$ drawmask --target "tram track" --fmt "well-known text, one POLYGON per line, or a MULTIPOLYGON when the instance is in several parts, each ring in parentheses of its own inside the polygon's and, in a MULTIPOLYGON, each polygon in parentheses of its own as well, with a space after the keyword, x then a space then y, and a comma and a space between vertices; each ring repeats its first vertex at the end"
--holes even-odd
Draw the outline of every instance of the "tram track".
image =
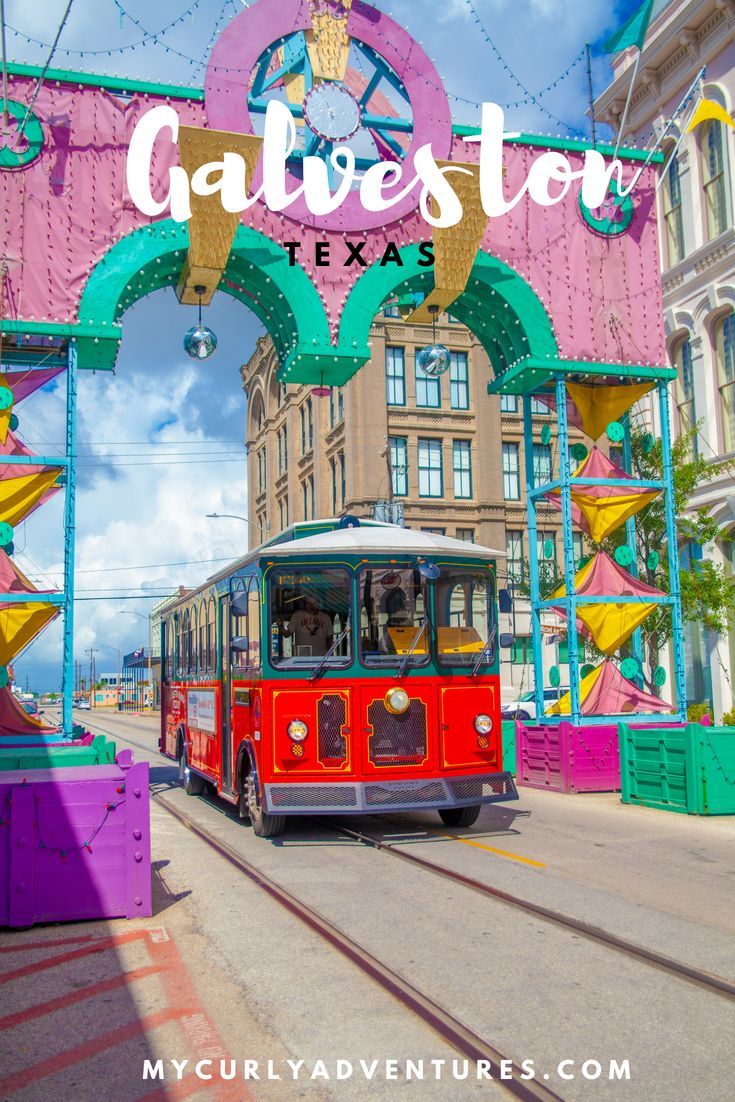
MULTIPOLYGON (((318 826, 385 854, 399 859, 432 875, 459 885, 605 947, 728 1001, 735 1001, 735 985, 723 977, 705 971, 620 937, 604 929, 498 888, 409 852, 393 843, 328 819, 312 817, 307 820, 318 826)), ((172 814, 194 824, 190 829, 201 832, 205 841, 210 841, 206 831, 178 809, 174 810, 156 793, 152 793, 152 798, 172 814)), ((106 731, 111 737, 116 737, 145 752, 155 756, 158 751, 127 736, 106 731)), ((232 849, 231 853, 266 881, 267 877, 232 849)), ((215 848, 223 844, 212 836, 211 844, 215 848)), ((381 817, 382 821, 397 824, 397 820, 381 817)), ((279 891, 289 894, 273 882, 279 891)))
POLYGON ((524 1070, 512 1058, 500 1052, 492 1043, 478 1035, 448 1010, 416 987, 322 915, 279 884, 234 849, 212 834, 193 818, 156 793, 151 793, 153 801, 286 910, 339 952, 426 1025, 462 1056, 475 1062, 487 1061, 492 1080, 520 1102, 564 1102, 563 1098, 538 1079, 521 1078, 524 1070), (511 1067, 512 1078, 501 1077, 501 1070, 511 1067))
POLYGON ((629 941, 598 927, 500 889, 401 849, 396 844, 327 820, 311 819, 318 825, 387 855, 392 856, 432 874, 555 925, 659 970, 704 989, 712 994, 735 1002, 735 985, 721 977, 704 971, 629 941))

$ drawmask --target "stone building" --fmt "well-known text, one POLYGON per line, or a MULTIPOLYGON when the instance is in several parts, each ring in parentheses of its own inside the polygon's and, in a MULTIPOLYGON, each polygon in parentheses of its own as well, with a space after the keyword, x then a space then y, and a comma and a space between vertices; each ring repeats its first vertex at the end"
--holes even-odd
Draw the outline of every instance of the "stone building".
MULTIPOLYGON (((499 563, 500 585, 522 584, 528 555, 521 402, 511 397, 487 396, 487 386, 494 374, 487 355, 472 333, 445 314, 437 325, 437 337, 451 352, 451 368, 442 378, 428 378, 416 364, 416 353, 432 341, 431 328, 406 324, 395 305, 375 319, 371 332, 372 359, 340 390, 326 391, 320 398, 318 388, 281 385, 277 379, 278 361, 270 338, 260 338, 254 356, 240 369, 247 396, 248 498, 253 540, 269 538, 293 522, 349 514, 389 519, 392 506, 406 525, 495 548, 508 556, 499 563)), ((520 597, 513 616, 506 617, 500 628, 516 634, 514 650, 502 652, 502 685, 530 689, 530 620, 520 597)), ((539 512, 539 554, 551 562, 561 550, 560 515, 551 505, 539 512)), ((555 437, 543 444, 540 426, 553 423, 548 408, 535 404, 540 433, 533 460, 544 482, 555 465, 555 437)), ((548 626, 548 638, 556 645, 546 648, 548 666, 565 659, 565 641, 548 626)))
MULTIPOLYGON (((701 421, 697 442, 699 454, 712 463, 735 458, 735 225, 733 203, 735 160, 735 130, 714 118, 684 137, 668 167, 657 199, 668 355, 678 372, 673 408, 674 432, 688 430, 701 421)), ((660 133, 700 70, 706 66, 703 94, 733 115, 735 108, 735 0, 657 0, 644 47, 624 140, 647 145, 652 133, 660 133)), ((688 702, 711 701, 717 718, 733 706, 732 678, 735 671, 735 631, 720 639, 692 624, 686 630, 688 702)), ((718 546, 686 549, 683 565, 705 554, 732 573, 735 530, 735 481, 732 467, 697 493, 691 507, 708 507, 728 533, 718 546)), ((613 58, 613 81, 596 102, 597 118, 619 128, 636 53, 633 47, 613 58)), ((682 133, 675 127, 663 146, 668 161, 682 133)), ((656 428, 653 409, 647 412, 656 428)))

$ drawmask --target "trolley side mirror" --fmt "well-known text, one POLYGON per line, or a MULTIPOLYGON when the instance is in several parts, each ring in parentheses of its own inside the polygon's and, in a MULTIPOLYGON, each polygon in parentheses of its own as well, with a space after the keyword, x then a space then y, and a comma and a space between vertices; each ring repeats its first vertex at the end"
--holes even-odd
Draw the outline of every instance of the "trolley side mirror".
POLYGON ((247 653, 249 648, 249 641, 247 637, 243 636, 236 636, 231 641, 231 649, 238 653, 247 653))
POLYGON ((513 599, 508 589, 504 588, 499 590, 498 594, 499 610, 501 613, 508 614, 512 612, 513 608, 513 599))
POLYGON ((515 638, 512 633, 501 633, 499 637, 499 645, 501 649, 510 649, 514 646, 515 638))
POLYGON ((233 598, 232 596, 230 605, 232 614, 239 617, 246 616, 248 609, 248 593, 244 591, 240 591, 233 598))

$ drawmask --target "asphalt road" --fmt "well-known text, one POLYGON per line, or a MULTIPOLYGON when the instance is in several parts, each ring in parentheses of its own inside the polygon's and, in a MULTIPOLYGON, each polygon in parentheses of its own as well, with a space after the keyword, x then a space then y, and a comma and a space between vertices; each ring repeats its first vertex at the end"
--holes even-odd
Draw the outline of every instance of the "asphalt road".
MULTIPOLYGON (((227 805, 212 797, 188 798, 176 784, 175 766, 157 754, 158 717, 79 713, 90 728, 111 734, 151 762, 153 787, 237 851, 518 1062, 529 1061, 563 1099, 717 1102, 733 1097, 727 1058, 733 1039, 732 1003, 578 936, 365 847, 307 820, 293 820, 283 838, 270 842, 256 838, 227 805), (609 1080, 610 1063, 630 1062, 630 1080, 609 1080), (584 1061, 598 1061, 602 1071, 597 1080, 583 1078, 584 1061)), ((278 1100, 316 1096, 331 1099, 441 1100, 509 1097, 497 1084, 453 1079, 451 1049, 374 983, 154 804, 152 809, 154 862, 165 887, 166 920, 183 923, 185 961, 233 1059, 273 1059, 282 1079, 251 1085, 253 1092, 278 1100), (361 1069, 344 1081, 335 1080, 336 1061, 380 1061, 372 1082, 361 1069), (405 1079, 405 1060, 425 1061, 424 1081, 405 1079), (284 1061, 284 1054, 306 1063, 295 1083, 284 1061), (306 1079, 322 1059, 331 1078, 306 1079), (435 1081, 433 1060, 446 1060, 441 1081, 435 1081), (398 1060, 398 1079, 392 1080, 391 1060, 398 1060)), ((384 820, 372 816, 350 822, 446 867, 593 924, 687 963, 735 981, 732 818, 700 819, 621 805, 616 795, 565 796, 522 788, 519 803, 484 809, 475 828, 447 831, 434 813, 416 813, 384 820)))

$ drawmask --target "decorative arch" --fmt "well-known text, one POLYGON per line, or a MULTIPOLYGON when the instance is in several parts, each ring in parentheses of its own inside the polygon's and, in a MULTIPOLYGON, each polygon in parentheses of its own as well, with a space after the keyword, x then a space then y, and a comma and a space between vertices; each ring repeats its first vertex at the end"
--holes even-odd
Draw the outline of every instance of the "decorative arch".
MULTIPOLYGON (((481 250, 477 255, 465 292, 450 306, 452 314, 473 331, 487 352, 496 375, 521 360, 531 357, 547 360, 558 356, 558 347, 550 319, 542 303, 530 287, 512 268, 481 250)), ((433 272, 420 264, 422 257, 416 244, 399 249, 403 267, 375 264, 367 269, 353 289, 345 305, 340 326, 340 345, 346 353, 369 355, 367 344, 371 324, 384 303, 396 293, 429 292, 433 286, 433 272)))
MULTIPOLYGON (((299 347, 308 348, 329 343, 329 329, 323 302, 306 273, 298 266, 290 266, 287 252, 260 232, 240 224, 218 289, 244 303, 260 320, 271 336, 282 364, 294 356, 299 347)), ((106 363, 95 363, 95 367, 113 367, 121 332, 119 323, 127 308, 144 295, 161 288, 177 286, 189 245, 188 225, 167 219, 133 231, 116 243, 98 262, 90 274, 80 301, 78 318, 82 333, 87 326, 107 328, 117 343, 109 349, 106 363)))

